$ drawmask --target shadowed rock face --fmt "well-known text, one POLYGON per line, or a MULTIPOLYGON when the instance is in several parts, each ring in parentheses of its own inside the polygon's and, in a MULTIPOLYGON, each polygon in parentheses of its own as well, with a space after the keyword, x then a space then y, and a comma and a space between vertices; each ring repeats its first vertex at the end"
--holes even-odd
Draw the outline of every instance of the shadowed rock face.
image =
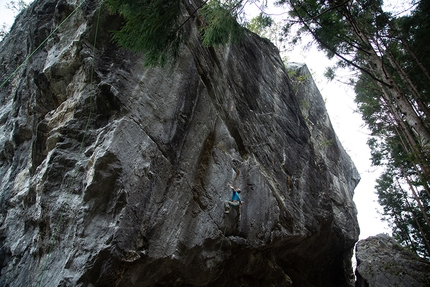
POLYGON ((370 286, 374 287, 395 286, 408 286, 413 287, 430 286, 430 263, 420 258, 409 250, 399 245, 394 239, 387 235, 383 234, 375 236, 359 241, 356 246, 357 267, 356 272, 357 278, 356 287, 366 287, 370 286))
MULTIPOLYGON (((304 65, 290 65, 291 80, 276 49, 270 42, 249 33, 240 45, 206 49, 200 44, 197 25, 193 19, 187 23, 189 37, 176 64, 171 68, 143 68, 141 56, 119 48, 110 42, 110 31, 120 26, 121 19, 102 8, 97 41, 94 47, 97 17, 97 2, 88 1, 34 54, 0 91, 1 110, 0 155, 1 213, 0 286, 353 286, 353 280, 350 257, 358 235, 356 211, 352 198, 359 176, 352 162, 341 146, 332 128, 320 94, 304 65), (227 183, 242 188, 241 222, 236 227, 235 211, 224 215, 224 201, 231 198, 227 183)), ((1 77, 2 81, 77 7, 74 1, 38 0, 19 17, 10 34, 0 45, 1 77)))

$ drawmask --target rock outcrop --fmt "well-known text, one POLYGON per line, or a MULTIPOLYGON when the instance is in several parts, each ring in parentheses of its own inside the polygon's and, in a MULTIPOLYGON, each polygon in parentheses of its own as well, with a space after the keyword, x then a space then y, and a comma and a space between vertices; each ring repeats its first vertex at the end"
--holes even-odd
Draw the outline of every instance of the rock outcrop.
POLYGON ((276 48, 268 41, 248 33, 241 44, 207 49, 201 45, 197 23, 188 20, 189 37, 176 64, 170 68, 143 68, 141 56, 117 47, 111 41, 110 31, 120 26, 121 19, 102 8, 98 19, 98 1, 86 1, 80 6, 74 0, 37 0, 19 16, 10 33, 0 45, 1 82, 23 62, 21 67, 0 90, 0 191, 0 247, 0 286, 328 286, 352 286, 354 280, 351 265, 352 250, 359 233, 352 193, 360 176, 335 136, 321 96, 304 65, 293 65, 289 76, 276 48), (224 203, 231 195, 227 183, 242 188, 241 221, 237 227, 235 214, 224 215, 224 203), (26 62, 26 57, 36 50, 26 62))
POLYGON ((380 234, 358 242, 356 246, 356 253, 357 265, 356 274, 357 278, 356 287, 379 287, 398 286, 419 287, 430 286, 430 263, 422 259, 409 250, 401 246, 392 238, 385 234, 380 234))

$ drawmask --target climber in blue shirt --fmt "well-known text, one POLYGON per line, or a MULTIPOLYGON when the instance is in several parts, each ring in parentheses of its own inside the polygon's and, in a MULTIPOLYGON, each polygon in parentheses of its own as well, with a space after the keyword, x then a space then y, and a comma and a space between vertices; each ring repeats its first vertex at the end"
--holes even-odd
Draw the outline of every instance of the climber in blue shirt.
POLYGON ((240 204, 241 206, 244 202, 241 200, 240 196, 241 190, 235 188, 230 184, 227 185, 232 189, 232 196, 231 201, 226 201, 225 204, 225 212, 227 215, 230 211, 230 206, 232 206, 236 211, 238 218, 238 224, 240 220, 240 204))

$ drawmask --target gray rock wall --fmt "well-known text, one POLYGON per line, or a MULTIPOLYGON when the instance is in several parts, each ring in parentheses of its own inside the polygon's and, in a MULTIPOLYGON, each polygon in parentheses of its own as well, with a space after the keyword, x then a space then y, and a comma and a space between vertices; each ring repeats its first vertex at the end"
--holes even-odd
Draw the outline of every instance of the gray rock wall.
POLYGON ((394 239, 387 235, 383 234, 379 234, 358 242, 356 246, 356 251, 357 267, 356 272, 357 278, 356 287, 379 287, 398 286, 419 287, 430 286, 430 263, 420 258, 409 250, 399 245, 394 239))
MULTIPOLYGON (((352 195, 359 178, 356 169, 336 138, 319 92, 303 64, 289 67, 297 71, 291 80, 275 47, 267 41, 249 33, 240 45, 207 49, 200 44, 198 28, 194 20, 188 22, 189 38, 176 64, 170 68, 143 68, 141 56, 119 48, 110 42, 110 31, 120 26, 121 19, 102 8, 96 45, 97 2, 89 1, 84 3, 0 90, 0 145, 1 263, 0 286, 329 286, 352 286, 353 280, 350 257, 359 232, 352 195), (242 189, 241 221, 237 227, 235 213, 224 214, 224 201, 230 199, 229 182, 242 189)), ((38 0, 19 17, 10 34, 0 45, 1 80, 10 74, 79 4, 71 0, 38 0)))

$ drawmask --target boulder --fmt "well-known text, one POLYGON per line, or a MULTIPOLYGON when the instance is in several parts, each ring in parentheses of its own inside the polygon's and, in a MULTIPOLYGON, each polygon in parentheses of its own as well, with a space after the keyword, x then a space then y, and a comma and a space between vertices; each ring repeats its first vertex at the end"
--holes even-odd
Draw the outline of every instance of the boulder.
POLYGON ((359 241, 356 246, 356 257, 357 263, 356 274, 357 278, 356 287, 379 287, 398 286, 419 287, 430 286, 430 262, 421 258, 411 251, 406 248, 401 246, 391 237, 385 234, 379 234, 359 241))

